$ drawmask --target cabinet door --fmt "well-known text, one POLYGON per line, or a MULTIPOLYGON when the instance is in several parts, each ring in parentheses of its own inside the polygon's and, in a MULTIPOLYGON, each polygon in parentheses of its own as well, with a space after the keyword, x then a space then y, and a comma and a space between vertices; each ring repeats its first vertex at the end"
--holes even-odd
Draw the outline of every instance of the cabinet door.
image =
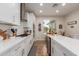
POLYGON ((29 36, 25 38, 24 43, 24 48, 25 52, 24 55, 28 55, 29 51, 29 43, 30 41, 29 36))
POLYGON ((28 45, 27 41, 25 41, 25 45, 24 49, 25 51, 25 55, 24 53, 25 56, 28 55, 28 45))
POLYGON ((20 24, 16 22, 21 20, 18 18, 20 18, 19 14, 20 16, 20 5, 16 3, 0 3, 0 21, 4 23, 15 24, 20 24))
POLYGON ((23 55, 22 52, 23 54, 22 50, 24 49, 24 42, 20 42, 20 43, 14 46, 9 50, 3 53, 2 56, 22 56, 23 55))
POLYGON ((32 18, 33 14, 32 16, 33 13, 28 13, 27 11, 26 15, 27 13, 27 24, 30 30, 31 29, 32 31, 33 27, 33 16, 32 18))
POLYGON ((11 17, 13 17, 13 21, 15 25, 20 25, 20 4, 17 3, 17 5, 16 3, 13 11, 15 12, 13 12, 13 16, 11 17))
POLYGON ((26 36, 24 43, 25 41, 25 55, 29 55, 28 54, 33 44, 33 41, 31 36, 30 34, 27 38, 26 36))
POLYGON ((22 51, 22 47, 21 43, 15 46, 11 49, 10 54, 12 56, 21 56, 22 52, 20 51, 22 51))
POLYGON ((18 56, 23 56, 24 54, 24 41, 21 41, 23 42, 19 43, 17 48, 16 53, 18 53, 18 56))
POLYGON ((0 3, 0 21, 6 22, 10 22, 11 24, 12 18, 12 13, 13 9, 12 11, 13 7, 12 9, 13 5, 9 3, 0 3))
POLYGON ((58 42, 54 41, 54 56, 64 56, 63 51, 64 53, 64 50, 60 44, 58 42))

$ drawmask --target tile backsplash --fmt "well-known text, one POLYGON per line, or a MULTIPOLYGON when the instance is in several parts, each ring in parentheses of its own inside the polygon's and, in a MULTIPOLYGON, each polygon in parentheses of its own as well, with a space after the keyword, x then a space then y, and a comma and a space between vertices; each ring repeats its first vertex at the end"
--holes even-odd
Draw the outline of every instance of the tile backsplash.
POLYGON ((0 29, 2 29, 4 31, 11 28, 13 26, 8 25, 0 24, 0 29))
POLYGON ((4 31, 7 30, 9 34, 11 34, 13 33, 9 30, 12 28, 18 29, 17 30, 17 35, 23 34, 24 32, 24 30, 22 26, 12 26, 8 25, 0 24, 0 29, 4 31))

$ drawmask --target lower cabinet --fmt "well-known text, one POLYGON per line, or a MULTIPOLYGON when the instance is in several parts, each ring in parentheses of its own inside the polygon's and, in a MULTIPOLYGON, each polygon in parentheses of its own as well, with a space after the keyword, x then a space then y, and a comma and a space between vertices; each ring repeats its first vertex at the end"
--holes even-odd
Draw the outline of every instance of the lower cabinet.
POLYGON ((70 51, 57 42, 56 41, 52 39, 51 44, 51 55, 54 56, 75 56, 75 54, 74 54, 70 51))
POLYGON ((32 39, 33 38, 29 36, 27 37, 21 42, 17 44, 10 49, 1 54, 1 56, 27 56, 31 48, 33 43, 32 39))
POLYGON ((24 56, 27 56, 29 53, 33 44, 34 40, 33 41, 32 36, 29 36, 25 39, 24 44, 25 44, 24 47, 24 56))
POLYGON ((30 40, 29 37, 25 39, 24 44, 25 44, 24 47, 24 52, 25 50, 24 56, 28 55, 29 51, 29 44, 30 40))
POLYGON ((22 51, 24 47, 24 42, 25 41, 21 42, 18 44, 14 46, 10 49, 2 54, 2 56, 22 56, 23 54, 22 55, 23 52, 22 51))

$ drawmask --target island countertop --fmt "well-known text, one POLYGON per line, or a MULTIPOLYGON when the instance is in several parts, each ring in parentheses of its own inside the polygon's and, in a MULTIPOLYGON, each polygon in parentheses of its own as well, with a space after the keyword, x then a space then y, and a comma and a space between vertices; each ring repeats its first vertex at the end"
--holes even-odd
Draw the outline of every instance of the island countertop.
POLYGON ((60 35, 56 35, 44 34, 46 35, 57 42, 70 51, 74 54, 78 56, 79 56, 79 40, 77 39, 70 38, 65 36, 60 35))

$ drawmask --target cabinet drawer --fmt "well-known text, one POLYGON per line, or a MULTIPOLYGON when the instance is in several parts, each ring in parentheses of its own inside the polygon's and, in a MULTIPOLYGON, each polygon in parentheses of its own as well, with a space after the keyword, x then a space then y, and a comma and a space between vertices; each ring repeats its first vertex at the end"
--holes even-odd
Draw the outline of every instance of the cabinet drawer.
POLYGON ((61 49, 63 53, 64 49, 63 46, 59 44, 59 43, 55 41, 54 43, 55 43, 54 47, 59 50, 61 51, 61 49))
POLYGON ((69 51, 68 49, 58 43, 58 42, 55 41, 55 45, 54 45, 54 53, 58 52, 57 56, 59 54, 59 57, 61 54, 62 56, 75 56, 75 54, 72 53, 71 51, 69 51), (59 54, 60 53, 60 54, 59 54))
POLYGON ((65 56, 63 55, 64 49, 62 46, 62 44, 61 46, 58 42, 54 41, 54 56, 65 56))

